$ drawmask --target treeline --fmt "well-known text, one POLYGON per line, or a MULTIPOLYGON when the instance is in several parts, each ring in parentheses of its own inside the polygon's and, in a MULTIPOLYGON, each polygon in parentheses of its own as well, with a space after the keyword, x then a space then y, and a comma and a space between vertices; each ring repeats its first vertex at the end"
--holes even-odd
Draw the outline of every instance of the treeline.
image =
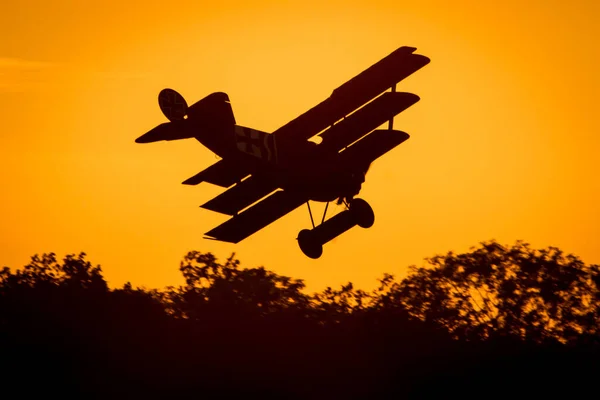
POLYGON ((99 266, 92 266, 83 253, 58 260, 54 254, 35 255, 24 268, 13 271, 5 267, 0 273, 0 325, 2 393, 13 393, 21 397, 36 393, 74 398, 284 398, 288 399, 421 398, 436 395, 470 397, 556 394, 558 390, 596 395, 600 363, 600 266, 584 264, 580 259, 554 248, 537 250, 522 242, 506 247, 491 240, 463 254, 450 253, 428 259, 425 267, 413 269, 402 281, 387 273, 380 279, 378 288, 368 293, 349 284, 307 295, 303 281, 275 274, 263 268, 243 268, 233 256, 221 263, 211 253, 189 252, 179 266, 186 284, 161 290, 134 289, 129 283, 118 289, 109 289, 99 266))

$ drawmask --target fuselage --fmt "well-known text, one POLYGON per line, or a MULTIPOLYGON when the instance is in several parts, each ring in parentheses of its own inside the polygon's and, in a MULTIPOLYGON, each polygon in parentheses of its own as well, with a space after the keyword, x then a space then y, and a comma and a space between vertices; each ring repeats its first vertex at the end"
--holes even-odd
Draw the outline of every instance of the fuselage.
POLYGON ((367 166, 349 166, 339 162, 338 152, 324 152, 315 142, 305 141, 288 145, 275 143, 274 135, 238 125, 220 126, 202 124, 198 122, 189 127, 195 131, 195 138, 206 147, 223 159, 233 160, 250 173, 259 173, 272 179, 279 187, 289 191, 299 191, 314 201, 328 202, 340 198, 351 198, 358 194, 365 177, 367 166))

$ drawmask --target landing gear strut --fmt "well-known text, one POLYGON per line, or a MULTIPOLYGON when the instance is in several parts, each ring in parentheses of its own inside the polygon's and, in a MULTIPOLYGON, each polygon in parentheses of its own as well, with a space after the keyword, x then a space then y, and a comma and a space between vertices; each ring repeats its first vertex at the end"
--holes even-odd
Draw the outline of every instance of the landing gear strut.
POLYGON ((327 211, 327 205, 326 207, 321 224, 315 227, 309 204, 308 206, 312 224, 314 229, 305 229, 300 231, 297 239, 301 250, 304 254, 310 258, 315 259, 319 258, 323 252, 323 245, 348 230, 357 225, 363 228, 370 228, 374 223, 374 213, 370 205, 364 200, 356 198, 352 200, 347 205, 348 209, 325 221, 325 215, 327 211))

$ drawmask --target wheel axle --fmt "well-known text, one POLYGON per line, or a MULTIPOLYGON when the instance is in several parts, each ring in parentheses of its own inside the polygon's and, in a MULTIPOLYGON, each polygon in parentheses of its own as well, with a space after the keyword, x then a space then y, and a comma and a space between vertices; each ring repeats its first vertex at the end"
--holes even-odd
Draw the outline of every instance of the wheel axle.
POLYGON ((328 220, 315 227, 311 212, 311 222, 313 222, 313 229, 304 229, 300 231, 297 239, 301 250, 304 254, 310 258, 317 259, 323 254, 323 245, 328 242, 357 225, 363 228, 370 228, 374 223, 374 213, 371 207, 365 200, 359 199, 353 199, 350 203, 348 209, 339 213, 328 220))

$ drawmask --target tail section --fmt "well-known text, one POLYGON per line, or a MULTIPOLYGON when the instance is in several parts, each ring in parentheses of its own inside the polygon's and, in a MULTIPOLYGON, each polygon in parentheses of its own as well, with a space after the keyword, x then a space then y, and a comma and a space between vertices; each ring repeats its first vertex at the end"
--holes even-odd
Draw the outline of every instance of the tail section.
POLYGON ((188 107, 184 98, 177 91, 170 89, 164 89, 159 94, 158 100, 160 109, 169 121, 158 126, 136 139, 136 143, 146 143, 166 140, 166 141, 190 138, 196 138, 204 143, 207 132, 221 132, 234 129, 235 120, 229 98, 226 93, 216 92, 209 95, 188 107))
POLYGON ((205 121, 208 123, 223 125, 232 126, 236 123, 231 104, 228 95, 222 92, 215 92, 200 100, 188 108, 187 114, 189 119, 205 121))

